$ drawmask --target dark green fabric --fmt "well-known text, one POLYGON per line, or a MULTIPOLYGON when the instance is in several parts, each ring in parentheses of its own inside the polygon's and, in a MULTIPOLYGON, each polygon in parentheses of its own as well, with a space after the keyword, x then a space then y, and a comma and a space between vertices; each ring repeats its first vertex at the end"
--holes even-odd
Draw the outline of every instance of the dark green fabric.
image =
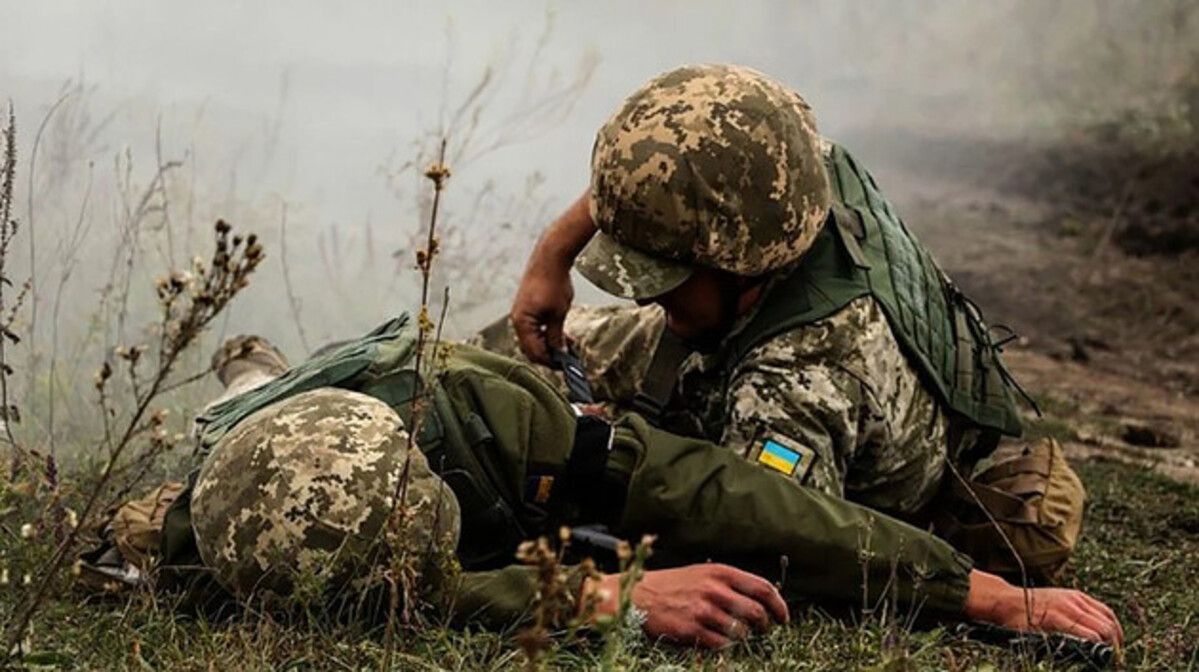
POLYGON ((827 165, 836 198, 829 219, 811 247, 789 273, 772 287, 755 317, 734 339, 728 360, 730 367, 756 346, 780 334, 829 317, 860 297, 871 295, 878 301, 907 357, 945 405, 977 425, 1018 437, 1023 431, 1011 379, 979 313, 942 272, 931 255, 908 230, 869 173, 844 149, 834 144, 827 165))
MULTIPOLYGON (((468 443, 479 462, 477 478, 488 482, 530 536, 555 532, 554 524, 610 523, 616 535, 635 540, 647 532, 659 535, 657 549, 674 564, 720 560, 776 580, 781 556, 787 556, 790 567, 783 589, 789 601, 820 600, 856 605, 877 600, 884 588, 904 605, 917 606, 930 613, 958 614, 964 599, 970 562, 936 537, 880 513, 801 486, 714 444, 663 432, 633 413, 618 421, 608 470, 614 483, 628 484, 614 494, 602 521, 582 520, 568 512, 549 512, 527 500, 526 478, 559 472, 570 454, 576 421, 573 409, 557 389, 527 365, 465 345, 452 345, 440 359, 433 405, 421 432, 422 450, 432 457, 440 441, 468 443)), ((392 404, 406 418, 414 383, 409 363, 394 353, 411 351, 402 318, 318 361, 301 365, 275 383, 221 405, 207 416, 207 432, 233 427, 226 416, 244 418, 248 410, 306 389, 307 382, 316 380, 373 395, 392 404), (345 378, 322 368, 357 372, 345 378)), ((464 571, 454 588, 441 595, 463 618, 497 628, 525 618, 537 592, 531 568, 507 567, 491 571, 464 571)), ((514 549, 501 549, 509 563, 514 549)), ((473 527, 464 519, 463 536, 473 527)))
POLYGON ((163 590, 178 593, 181 597, 179 608, 185 611, 214 612, 224 606, 231 598, 210 573, 205 570, 196 543, 190 517, 191 494, 195 476, 193 472, 184 491, 171 504, 164 517, 160 543, 160 553, 154 585, 163 590))
MULTIPOLYGON (((538 568, 524 565, 512 565, 500 569, 463 573, 451 581, 434 595, 431 601, 443 608, 451 623, 459 627, 475 626, 490 630, 510 630, 524 626, 532 618, 534 602, 539 583, 538 568)), ((563 568, 567 571, 567 591, 576 596, 581 595, 584 576, 574 565, 563 568)))
POLYGON ((415 331, 408 327, 410 320, 406 313, 384 323, 359 339, 345 343, 327 353, 310 359, 290 369, 280 377, 266 384, 214 406, 198 418, 200 451, 205 453, 238 422, 273 402, 321 387, 338 387, 357 389, 383 377, 391 381, 384 391, 392 398, 374 394, 394 406, 411 398, 414 378, 409 371, 416 341, 415 331), (406 379, 406 386, 397 383, 406 379))
POLYGON ((737 454, 701 440, 679 436, 658 429, 632 413, 618 422, 613 467, 631 470, 627 500, 618 533, 634 540, 646 532, 658 535, 657 546, 668 551, 676 562, 702 562, 709 559, 738 566, 774 581, 780 579, 780 558, 786 555, 788 566, 782 592, 790 603, 817 601, 854 605, 875 604, 884 596, 897 600, 903 608, 919 607, 924 614, 959 615, 966 596, 971 560, 931 534, 873 510, 798 484, 793 479, 745 460, 737 454))

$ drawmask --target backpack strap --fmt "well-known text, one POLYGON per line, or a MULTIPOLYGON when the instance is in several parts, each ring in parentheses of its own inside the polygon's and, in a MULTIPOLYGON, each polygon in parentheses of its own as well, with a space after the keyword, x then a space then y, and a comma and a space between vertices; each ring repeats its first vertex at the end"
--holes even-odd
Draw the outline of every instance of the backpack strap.
POLYGON ((657 422, 670 399, 676 386, 679 370, 685 360, 692 354, 693 350, 668 330, 664 328, 647 370, 640 383, 640 388, 632 403, 632 409, 653 423, 657 422))
POLYGON ((551 367, 562 371, 568 392, 568 398, 572 403, 591 404, 595 402, 591 388, 580 359, 568 349, 561 349, 549 348, 551 367))

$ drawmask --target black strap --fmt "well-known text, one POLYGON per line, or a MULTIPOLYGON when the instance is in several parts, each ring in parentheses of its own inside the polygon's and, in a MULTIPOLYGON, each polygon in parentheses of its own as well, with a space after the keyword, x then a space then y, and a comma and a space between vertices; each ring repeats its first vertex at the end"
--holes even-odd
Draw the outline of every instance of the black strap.
POLYGON ((582 364, 578 357, 566 349, 560 350, 550 347, 550 358, 552 367, 562 371, 567 387, 569 400, 574 403, 589 404, 594 403, 594 398, 582 364))
POLYGON ((677 381, 679 367, 694 350, 669 331, 664 329, 647 370, 641 381, 640 389, 632 403, 633 410, 653 422, 657 420, 673 394, 677 381))
POLYGON ((588 415, 578 416, 574 442, 569 456, 553 487, 548 509, 558 524, 598 523, 613 524, 619 520, 628 486, 616 474, 607 468, 613 442, 613 426, 600 417, 588 415))
POLYGON ((585 502, 590 498, 585 491, 594 489, 596 484, 602 477, 606 467, 611 447, 612 435, 612 426, 599 416, 584 415, 578 417, 574 441, 571 452, 563 469, 558 486, 555 488, 554 499, 568 498, 577 502, 585 502))

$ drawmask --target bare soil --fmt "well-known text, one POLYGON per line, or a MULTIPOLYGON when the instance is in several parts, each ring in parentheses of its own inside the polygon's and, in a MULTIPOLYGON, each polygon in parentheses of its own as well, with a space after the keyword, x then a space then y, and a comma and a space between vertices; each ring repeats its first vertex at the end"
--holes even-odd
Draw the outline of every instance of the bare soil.
POLYGON ((1008 325, 1022 336, 1007 348, 1007 362, 1041 407, 1043 417, 1030 416, 1032 432, 1059 437, 1075 458, 1141 465, 1177 480, 1199 482, 1199 218, 1199 152, 1183 151, 1165 158, 1130 158, 1128 151, 1097 151, 1093 142, 1082 143, 1078 160, 1064 160, 1062 146, 1044 148, 1040 154, 1025 144, 1004 145, 984 142, 891 138, 879 143, 877 136, 867 146, 878 154, 871 164, 883 189, 896 201, 908 224, 930 247, 948 273, 982 307, 991 323, 1008 325))

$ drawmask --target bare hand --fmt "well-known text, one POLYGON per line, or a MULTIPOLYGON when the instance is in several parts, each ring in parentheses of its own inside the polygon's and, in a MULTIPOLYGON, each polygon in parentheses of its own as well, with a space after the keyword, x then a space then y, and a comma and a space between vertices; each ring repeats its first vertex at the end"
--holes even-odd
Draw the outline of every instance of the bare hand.
MULTIPOLYGON (((753 632, 763 632, 775 623, 785 623, 790 619, 787 606, 776 588, 768 581, 756 575, 723 564, 699 564, 679 568, 647 571, 633 591, 632 599, 633 605, 646 613, 644 631, 651 639, 710 648, 723 648, 753 632)), ((620 575, 604 575, 600 585, 608 597, 596 610, 600 613, 615 613, 620 575)))
POLYGON ((548 347, 563 349, 566 345, 563 332, 564 320, 574 298, 574 292, 570 272, 574 259, 595 234, 596 228, 589 214, 589 195, 585 192, 547 229, 530 254, 510 312, 510 318, 521 350, 530 361, 546 365, 550 364, 548 347))
POLYGON ((541 261, 531 257, 520 282, 509 316, 522 351, 532 362, 549 365, 550 361, 548 347, 560 349, 565 347, 563 324, 574 297, 574 292, 569 273, 569 264, 564 269, 552 261, 541 261))
POLYGON ((970 574, 970 588, 965 609, 966 617, 1014 629, 1066 634, 1094 641, 1117 645, 1122 644, 1124 635, 1119 619, 1110 607, 1078 590, 1057 588, 1034 588, 1027 591, 1006 582, 999 577, 976 570, 970 574))

